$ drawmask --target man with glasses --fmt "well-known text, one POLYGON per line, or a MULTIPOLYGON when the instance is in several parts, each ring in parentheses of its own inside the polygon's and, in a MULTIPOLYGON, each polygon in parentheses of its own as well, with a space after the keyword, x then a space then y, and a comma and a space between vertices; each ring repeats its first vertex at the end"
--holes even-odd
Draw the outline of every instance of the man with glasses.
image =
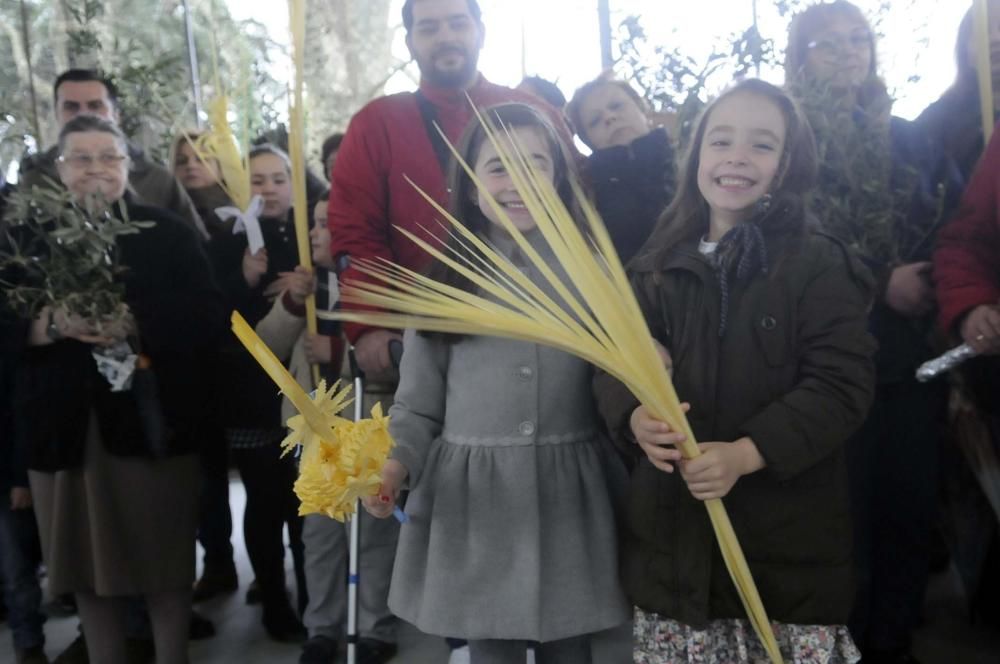
MULTIPOLYGON (((71 69, 62 73, 55 81, 53 89, 56 116, 60 130, 69 120, 80 115, 94 115, 118 124, 119 114, 117 89, 111 81, 96 71, 84 69, 71 69)), ((164 167, 148 160, 140 147, 129 145, 131 164, 128 184, 142 202, 174 212, 193 225, 204 238, 208 237, 204 224, 194 207, 187 193, 173 175, 164 167)), ((20 185, 26 189, 34 185, 46 185, 49 179, 58 182, 56 164, 57 148, 53 147, 45 152, 26 158, 21 164, 20 185)))

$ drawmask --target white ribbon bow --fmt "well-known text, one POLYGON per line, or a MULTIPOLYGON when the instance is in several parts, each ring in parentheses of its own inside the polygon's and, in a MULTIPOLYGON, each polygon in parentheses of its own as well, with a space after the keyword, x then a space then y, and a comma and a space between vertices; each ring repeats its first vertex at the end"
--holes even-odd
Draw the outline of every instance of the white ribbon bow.
POLYGON ((216 208, 215 212, 223 222, 236 217, 233 227, 233 234, 246 233, 250 253, 254 255, 265 246, 259 219, 265 205, 260 195, 254 195, 245 211, 241 211, 238 207, 228 206, 216 208))

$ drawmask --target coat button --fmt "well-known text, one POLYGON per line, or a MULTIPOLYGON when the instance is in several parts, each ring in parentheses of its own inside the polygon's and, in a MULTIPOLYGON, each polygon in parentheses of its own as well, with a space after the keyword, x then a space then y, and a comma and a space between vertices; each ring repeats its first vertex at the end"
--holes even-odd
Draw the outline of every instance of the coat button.
POLYGON ((777 322, 774 317, 769 315, 764 315, 761 320, 761 327, 766 330, 773 330, 777 326, 777 322))
POLYGON ((527 382, 531 380, 534 373, 533 369, 529 366, 520 366, 517 371, 518 378, 522 381, 527 382))
POLYGON ((519 431, 522 435, 527 436, 533 435, 535 431, 535 427, 534 423, 529 421, 524 421, 519 426, 519 431))

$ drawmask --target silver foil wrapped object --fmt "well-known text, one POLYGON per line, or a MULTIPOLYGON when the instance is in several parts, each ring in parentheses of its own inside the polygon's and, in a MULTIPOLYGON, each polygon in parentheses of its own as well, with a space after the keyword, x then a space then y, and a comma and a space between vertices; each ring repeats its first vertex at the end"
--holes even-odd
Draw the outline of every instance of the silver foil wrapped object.
POLYGON ((927 382, 935 377, 956 367, 969 359, 974 357, 978 354, 972 347, 967 344, 964 344, 952 349, 938 357, 926 362, 919 367, 916 372, 916 377, 919 382, 927 382))

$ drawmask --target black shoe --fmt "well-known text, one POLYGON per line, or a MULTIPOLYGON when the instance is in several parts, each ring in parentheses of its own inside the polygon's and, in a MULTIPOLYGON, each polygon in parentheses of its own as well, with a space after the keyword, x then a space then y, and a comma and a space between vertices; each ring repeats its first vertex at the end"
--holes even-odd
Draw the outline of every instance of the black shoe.
POLYGON ((338 661, 337 657, 338 653, 338 645, 336 641, 328 637, 322 636, 315 636, 310 638, 304 643, 299 660, 299 664, 333 664, 338 661))
POLYGON ((358 643, 357 654, 357 664, 384 664, 390 660, 396 655, 398 648, 396 644, 383 641, 371 638, 361 638, 358 643))
POLYGON ((247 605, 255 605, 261 603, 261 595, 258 583, 256 579, 254 579, 249 586, 246 593, 245 600, 247 605))
POLYGON ((216 631, 213 621, 192 610, 189 625, 189 639, 194 641, 207 639, 216 636, 216 631))
POLYGON ((35 647, 16 651, 15 654, 16 664, 50 664, 49 660, 46 655, 42 646, 35 647))
POLYGON ((125 651, 126 649, 126 659, 129 664, 153 664, 155 661, 155 646, 152 638, 132 638, 126 638, 125 651))
POLYGON ((287 643, 301 643, 307 640, 308 635, 306 630, 292 609, 286 599, 284 602, 279 602, 269 605, 265 604, 263 611, 262 623, 269 636, 275 641, 287 643))
POLYGON ((889 651, 869 650, 865 651, 862 660, 858 664, 920 664, 920 661, 913 656, 909 649, 898 649, 889 651))
POLYGON ((53 599, 45 608, 45 613, 51 617, 66 617, 74 615, 77 613, 75 598, 72 594, 64 594, 53 599))
POLYGON ((82 634, 79 634, 69 646, 61 653, 56 658, 52 664, 89 664, 89 658, 85 640, 82 634))
POLYGON ((221 595, 234 593, 238 588, 238 578, 234 568, 223 572, 205 572, 199 580, 194 585, 192 597, 192 601, 196 603, 221 595))

